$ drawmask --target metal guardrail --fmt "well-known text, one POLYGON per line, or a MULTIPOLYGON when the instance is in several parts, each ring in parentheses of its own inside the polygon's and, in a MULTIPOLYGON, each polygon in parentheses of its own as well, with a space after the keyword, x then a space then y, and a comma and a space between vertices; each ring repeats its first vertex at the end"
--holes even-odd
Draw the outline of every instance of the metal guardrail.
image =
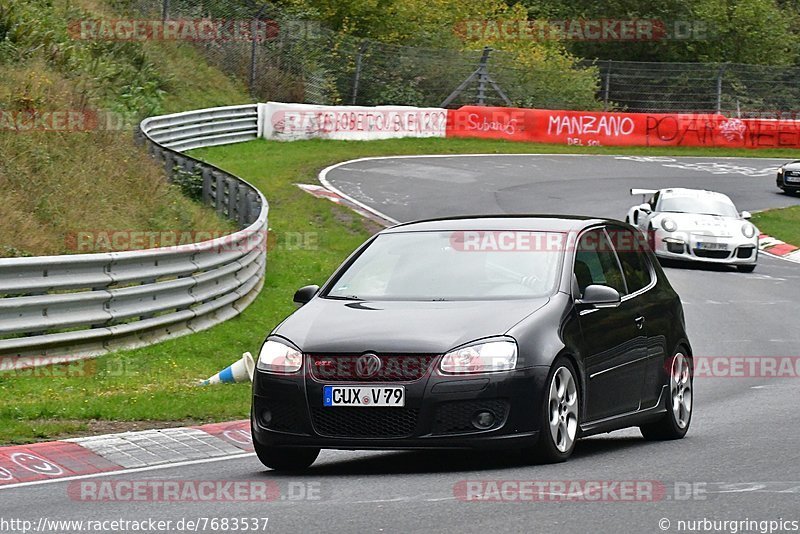
POLYGON ((163 164, 170 178, 179 170, 203 177, 202 200, 238 224, 243 229, 224 237, 194 244, 144 250, 90 254, 0 259, 0 369, 21 368, 86 358, 113 350, 144 345, 204 329, 235 316, 251 303, 262 287, 265 272, 268 205, 262 193, 245 181, 221 169, 181 153, 190 149, 251 140, 258 137, 257 108, 254 104, 200 110, 148 118, 141 123, 136 139, 144 143, 152 156, 163 164))

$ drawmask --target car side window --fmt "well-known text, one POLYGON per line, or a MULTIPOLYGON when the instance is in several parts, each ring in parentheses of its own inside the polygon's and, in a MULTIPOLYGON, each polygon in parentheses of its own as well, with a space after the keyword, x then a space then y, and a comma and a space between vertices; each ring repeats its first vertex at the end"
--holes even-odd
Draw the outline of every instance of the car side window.
POLYGON ((576 252, 574 268, 574 273, 582 296, 586 287, 593 284, 605 285, 616 289, 621 295, 625 295, 625 283, 615 253, 608 238, 602 229, 595 229, 585 232, 579 239, 576 252))
POLYGON ((652 211, 655 211, 657 205, 660 192, 656 192, 649 202, 652 211))
POLYGON ((617 253, 624 274, 628 292, 633 293, 646 287, 651 283, 652 277, 649 261, 644 252, 645 246, 642 234, 624 228, 612 226, 608 228, 608 234, 617 253))

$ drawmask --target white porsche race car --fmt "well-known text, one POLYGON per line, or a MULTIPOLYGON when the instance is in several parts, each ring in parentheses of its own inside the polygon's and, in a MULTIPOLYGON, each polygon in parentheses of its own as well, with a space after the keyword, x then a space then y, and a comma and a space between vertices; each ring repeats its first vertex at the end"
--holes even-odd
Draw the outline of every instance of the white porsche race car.
POLYGON ((631 189, 631 195, 643 195, 645 202, 630 209, 625 221, 637 227, 647 236, 650 246, 658 257, 666 259, 687 260, 733 264, 742 272, 751 272, 755 269, 758 256, 758 244, 759 230, 747 220, 752 215, 745 211, 739 213, 731 200, 724 194, 703 190, 672 188, 660 190, 631 189))

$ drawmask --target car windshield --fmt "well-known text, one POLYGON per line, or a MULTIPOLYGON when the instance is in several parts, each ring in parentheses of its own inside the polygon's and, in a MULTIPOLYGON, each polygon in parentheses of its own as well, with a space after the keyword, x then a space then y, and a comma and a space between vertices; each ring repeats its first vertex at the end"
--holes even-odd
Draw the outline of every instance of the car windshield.
POLYGON ((739 217, 734 205, 729 201, 710 198, 700 198, 688 196, 674 196, 661 199, 660 212, 685 213, 691 213, 713 215, 727 217, 739 217))
POLYGON ((412 232, 381 234, 367 247, 335 282, 325 297, 367 300, 464 300, 532 298, 551 295, 558 281, 566 236, 562 233, 519 231, 449 231, 445 232, 412 232))

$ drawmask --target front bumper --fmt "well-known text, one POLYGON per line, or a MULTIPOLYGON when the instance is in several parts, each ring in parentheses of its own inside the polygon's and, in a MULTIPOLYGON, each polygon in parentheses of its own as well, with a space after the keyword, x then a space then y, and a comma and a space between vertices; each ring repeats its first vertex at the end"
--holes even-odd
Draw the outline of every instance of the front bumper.
POLYGON ((777 187, 785 191, 792 192, 800 192, 800 182, 790 181, 792 182, 786 181, 785 175, 779 174, 777 176, 776 183, 777 187))
POLYGON ((549 367, 533 367, 509 372, 478 374, 471 376, 446 376, 434 371, 413 382, 393 382, 392 385, 404 385, 406 398, 404 408, 370 407, 322 407, 322 389, 325 384, 346 385, 390 385, 365 382, 323 382, 302 373, 296 376, 281 376, 255 371, 251 419, 254 441, 261 446, 302 447, 337 449, 448 449, 517 448, 535 444, 539 434, 542 397, 549 367), (478 430, 470 424, 475 413, 483 410, 491 411, 496 417, 495 425, 485 430, 478 430))
POLYGON ((742 237, 718 237, 700 233, 690 232, 668 232, 661 230, 656 230, 654 240, 654 252, 659 258, 737 265, 753 265, 757 263, 758 240, 757 235, 750 239, 742 237), (700 244, 711 243, 724 245, 723 249, 706 249, 700 244))

